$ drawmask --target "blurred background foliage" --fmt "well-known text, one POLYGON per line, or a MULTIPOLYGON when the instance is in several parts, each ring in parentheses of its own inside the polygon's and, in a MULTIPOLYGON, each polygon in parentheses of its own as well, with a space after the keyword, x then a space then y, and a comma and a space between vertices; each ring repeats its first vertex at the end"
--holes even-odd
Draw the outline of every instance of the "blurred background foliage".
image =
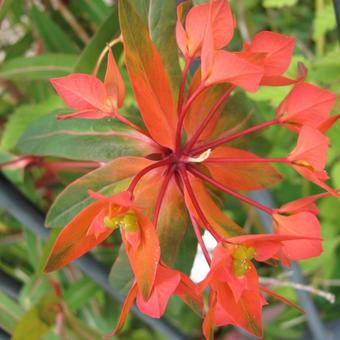
MULTIPOLYGON (((72 72, 92 72, 98 56, 107 43, 119 34, 117 10, 113 0, 1 0, 0 8, 0 163, 12 160, 22 153, 40 153, 68 158, 67 144, 61 148, 55 141, 31 148, 25 145, 25 134, 32 129, 43 129, 64 106, 48 83, 48 78, 66 75, 72 72)), ((0 328, 13 335, 13 339, 98 339, 113 328, 120 311, 120 304, 110 299, 105 292, 77 269, 71 266, 47 277, 40 272, 45 246, 32 232, 27 230, 4 211, 0 210, 0 270, 20 282, 22 286, 17 299, 0 291, 0 328)), ((296 37, 295 55, 289 74, 295 75, 297 62, 302 61, 309 69, 308 81, 332 90, 340 97, 340 52, 333 6, 331 0, 233 0, 232 4, 238 25, 231 49, 238 49, 259 30, 271 30, 296 37)), ((340 291, 340 256, 339 201, 326 197, 319 203, 325 250, 321 258, 305 261, 301 264, 308 283, 312 286, 338 295, 340 291)), ((46 170, 42 165, 46 158, 39 158, 24 169, 3 169, 4 174, 35 204, 46 211, 56 196, 65 186, 85 172, 63 171, 54 176, 44 176, 46 170)), ((284 339, 300 339, 306 330, 305 316, 292 309, 276 303, 267 308, 265 314, 265 339, 278 339, 282 333, 284 339)), ((252 113, 253 123, 272 118, 276 107, 288 92, 289 88, 263 88, 258 93, 248 96, 246 105, 244 95, 237 106, 240 110, 246 106, 252 113)), ((260 154, 274 157, 284 155, 293 147, 296 137, 287 130, 275 127, 247 141, 252 150, 260 154)), ((284 167, 285 180, 272 189, 277 205, 302 196, 319 192, 317 188, 284 167)), ((200 338, 200 320, 175 298, 170 303, 165 317, 190 338, 200 338)), ((340 123, 329 132, 332 143, 328 165, 333 187, 340 187, 340 123)), ((126 339, 164 339, 163 335, 157 333, 130 315, 120 337, 126 339)), ((224 210, 248 228, 258 232, 262 230, 261 222, 253 211, 228 201, 224 210)), ((339 319, 340 300, 332 304, 320 297, 313 296, 324 323, 339 319)), ((97 248, 94 252, 96 258, 109 266, 119 250, 110 243, 97 248)), ((115 262, 111 277, 112 284, 123 292, 125 281, 119 282, 125 264, 115 262)), ((286 281, 288 273, 283 274, 279 268, 265 267, 260 275, 286 281)), ((175 1, 166 0, 170 4, 163 20, 172 29, 175 22, 175 1)), ((123 113, 135 117, 136 111, 131 91, 129 89, 123 113)), ((149 0, 135 0, 139 13, 146 18, 149 0)), ((277 287, 277 291, 296 301, 294 289, 277 287)), ((196 246, 191 243, 186 268, 190 270, 196 246)), ((115 55, 123 67, 121 46, 114 47, 115 55)), ((84 127, 91 130, 106 128, 89 122, 84 127)), ((227 328, 221 333, 227 339, 234 331, 227 328)), ((340 112, 340 101, 333 113, 340 112)), ((192 0, 197 4, 205 0, 192 0)), ((126 80, 126 72, 122 69, 126 80)))

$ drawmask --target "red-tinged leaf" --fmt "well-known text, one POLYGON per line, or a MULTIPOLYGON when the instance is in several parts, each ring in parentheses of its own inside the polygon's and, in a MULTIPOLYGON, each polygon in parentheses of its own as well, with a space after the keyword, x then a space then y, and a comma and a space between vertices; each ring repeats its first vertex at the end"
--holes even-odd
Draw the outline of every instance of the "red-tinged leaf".
POLYGON ((215 311, 217 300, 216 293, 214 292, 210 292, 209 299, 209 304, 208 311, 205 316, 202 327, 202 331, 204 336, 206 340, 213 340, 214 338, 214 324, 215 320, 214 319, 216 311, 215 311))
MULTIPOLYGON (((214 105, 223 94, 229 86, 222 84, 218 85, 209 87, 200 95, 199 95, 191 105, 187 112, 184 123, 184 126, 189 138, 192 136, 214 105)), ((208 139, 216 127, 217 124, 222 112, 227 104, 221 106, 204 130, 200 137, 200 140, 204 140, 208 139)), ((190 97, 198 86, 200 82, 200 72, 196 72, 194 77, 189 88, 187 97, 190 97)), ((225 126, 223 123, 223 128, 225 131, 225 126)))
POLYGON ((159 52, 151 40, 148 32, 143 22, 135 11, 128 0, 119 0, 119 13, 121 29, 124 41, 125 59, 131 83, 141 114, 149 132, 154 139, 162 145, 169 147, 174 146, 174 141, 176 122, 176 115, 175 104, 168 76, 161 59, 159 52))
POLYGON ((188 215, 186 211, 183 197, 177 185, 176 181, 172 179, 169 184, 163 200, 162 207, 157 226, 157 232, 160 244, 162 261, 167 265, 172 266, 175 264, 178 250, 187 230, 189 222, 188 215), (173 222, 175 218, 176 223, 173 222))
MULTIPOLYGON (((195 178, 190 175, 190 181, 197 200, 204 214, 214 231, 223 237, 229 237, 233 235, 239 235, 244 233, 243 229, 239 226, 225 214, 219 208, 205 187, 201 180, 195 178)), ((187 189, 185 192, 185 198, 186 204, 191 213, 200 224, 203 228, 207 228, 197 213, 188 194, 187 189)))
POLYGON ((279 294, 265 287, 261 286, 260 289, 260 290, 274 298, 275 298, 280 301, 287 305, 288 305, 294 308, 298 311, 303 314, 305 314, 305 311, 298 305, 290 300, 279 294))
POLYGON ((317 128, 328 119, 328 115, 335 104, 336 99, 335 94, 330 91, 322 89, 311 84, 305 83, 297 83, 292 90, 280 105, 277 111, 277 115, 283 123, 287 123, 287 127, 297 130, 300 126, 307 125, 317 128), (304 97, 304 101, 300 99, 304 97))
POLYGON ((214 59, 213 67, 208 78, 204 81, 206 85, 210 85, 220 83, 230 83, 236 86, 238 86, 250 92, 256 92, 259 87, 261 80, 263 76, 263 69, 260 67, 244 59, 240 56, 238 54, 222 50, 216 52, 214 59))
POLYGON ((50 79, 51 83, 59 95, 63 100, 67 106, 76 110, 97 109, 101 111, 109 111, 110 109, 106 102, 107 98, 107 92, 103 83, 93 75, 76 73, 63 77, 50 79))
POLYGON ((115 328, 113 331, 107 334, 102 338, 107 339, 111 338, 112 337, 118 333, 123 326, 125 322, 127 316, 133 304, 138 292, 138 289, 137 284, 134 284, 132 288, 130 290, 127 296, 123 305, 121 313, 119 319, 115 328))
POLYGON ((217 303, 215 315, 215 322, 217 326, 224 326, 229 324, 233 324, 244 329, 250 333, 258 337, 262 337, 262 307, 264 303, 263 299, 259 292, 258 277, 255 269, 249 271, 247 276, 248 282, 248 289, 244 290, 241 297, 238 302, 234 299, 233 294, 227 283, 222 284, 220 283, 216 284, 217 292, 217 303))
POLYGON ((189 277, 182 273, 181 274, 181 280, 175 292, 175 294, 179 296, 195 313, 202 317, 203 313, 203 298, 202 294, 198 291, 196 286, 195 285, 191 280, 189 277))
POLYGON ((109 49, 108 55, 106 72, 104 82, 107 92, 108 96, 112 103, 115 108, 121 107, 123 103, 125 96, 125 84, 115 60, 111 49, 109 49))
POLYGON ((146 301, 151 293, 156 275, 157 268, 160 258, 160 252, 159 243, 155 228, 151 221, 139 212, 137 212, 140 236, 140 240, 137 249, 134 248, 128 240, 129 232, 122 230, 122 238, 124 242, 131 266, 135 275, 139 290, 146 301))
POLYGON ((156 318, 160 318, 164 314, 168 301, 171 296, 175 291, 179 284, 181 279, 180 273, 176 271, 166 267, 159 265, 157 271, 153 289, 149 298, 145 301, 141 295, 138 295, 136 303, 141 312, 151 317, 156 318))
POLYGON ((133 157, 122 157, 116 159, 104 166, 89 173, 73 182, 65 188, 63 192, 57 197, 49 211, 47 216, 46 223, 47 227, 52 228, 59 227, 69 223, 72 218, 84 208, 90 204, 93 200, 88 193, 89 189, 103 194, 114 194, 125 189, 128 185, 132 177, 142 169, 153 163, 145 158, 133 157))
POLYGON ((304 239, 285 241, 282 242, 283 245, 282 250, 285 256, 290 260, 300 260, 318 256, 322 253, 322 243, 320 229, 320 224, 315 215, 309 212, 303 212, 288 216, 283 216, 279 214, 273 214, 274 229, 277 234, 311 237, 316 239, 304 239))
POLYGON ((204 163, 209 170, 213 178, 229 188, 237 190, 257 190, 267 188, 279 183, 282 179, 282 175, 274 167, 267 163, 256 163, 257 156, 247 151, 235 148, 227 147, 218 147, 212 151, 211 155, 204 163), (233 163, 232 158, 239 158, 254 159, 254 163, 233 163), (230 158, 230 163, 227 161, 219 163, 213 163, 214 158, 230 158))
POLYGON ((108 208, 108 201, 104 199, 92 203, 84 209, 62 230, 57 239, 48 258, 44 271, 49 272, 56 270, 68 264, 84 254, 102 242, 111 234, 113 230, 102 226, 101 231, 96 227, 97 234, 88 234, 88 231, 93 221, 102 210, 108 208))
POLYGON ((246 52, 255 53, 260 53, 265 55, 262 61, 262 64, 264 68, 264 75, 267 77, 276 76, 280 75, 285 72, 288 68, 291 61, 292 56, 294 47, 294 38, 273 32, 264 31, 255 35, 250 45, 246 45, 245 50, 246 52))

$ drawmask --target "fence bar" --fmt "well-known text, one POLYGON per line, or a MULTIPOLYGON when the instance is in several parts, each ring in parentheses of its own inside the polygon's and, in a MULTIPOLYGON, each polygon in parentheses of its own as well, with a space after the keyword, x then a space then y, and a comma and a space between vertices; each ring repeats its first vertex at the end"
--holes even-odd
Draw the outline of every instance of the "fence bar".
MULTIPOLYGON (((40 238, 45 241, 48 238, 49 232, 44 226, 44 215, 37 207, 18 191, 19 190, 0 173, 0 208, 5 209, 8 213, 19 221, 23 226, 28 228, 40 238)), ((105 268, 102 264, 93 258, 90 254, 86 254, 73 263, 77 267, 82 270, 83 273, 94 281, 102 288, 115 300, 121 303, 124 301, 124 297, 110 286, 108 278, 109 274, 109 270, 105 268)), ((182 340, 187 339, 182 333, 164 319, 154 319, 142 314, 135 306, 130 310, 136 317, 155 330, 164 334, 168 339, 175 340, 182 340)))

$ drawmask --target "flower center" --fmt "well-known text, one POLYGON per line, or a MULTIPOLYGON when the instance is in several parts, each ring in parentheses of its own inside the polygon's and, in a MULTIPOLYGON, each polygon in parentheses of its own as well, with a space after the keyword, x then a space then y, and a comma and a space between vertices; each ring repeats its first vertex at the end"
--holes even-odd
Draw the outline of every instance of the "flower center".
POLYGON ((238 245, 235 249, 231 256, 232 256, 233 260, 233 270, 236 277, 241 277, 246 274, 246 272, 250 269, 250 265, 251 261, 254 257, 256 252, 255 248, 242 245, 238 245))
POLYGON ((120 216, 117 216, 112 218, 108 216, 105 216, 103 221, 105 226, 112 229, 122 228, 127 232, 135 232, 139 229, 138 219, 136 215, 133 211, 129 211, 125 214, 120 216))

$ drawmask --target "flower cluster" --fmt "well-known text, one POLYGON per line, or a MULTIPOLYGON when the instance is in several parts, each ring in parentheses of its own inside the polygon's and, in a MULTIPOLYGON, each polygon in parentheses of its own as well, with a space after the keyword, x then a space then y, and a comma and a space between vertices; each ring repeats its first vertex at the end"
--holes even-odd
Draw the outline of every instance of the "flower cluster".
POLYGON ((308 73, 301 64, 294 80, 284 75, 290 65, 294 44, 294 38, 271 32, 260 32, 239 52, 226 51, 226 47, 233 37, 235 21, 227 0, 213 0, 208 3, 192 7, 186 1, 178 6, 176 33, 178 47, 185 61, 178 93, 176 100, 160 54, 146 31, 141 33, 148 50, 137 56, 134 39, 126 28, 128 24, 128 2, 120 1, 120 19, 126 66, 134 93, 144 124, 139 126, 118 112, 125 98, 125 84, 110 50, 104 82, 93 75, 75 74, 51 80, 52 85, 67 105, 76 112, 62 115, 58 119, 98 119, 109 117, 126 125, 135 143, 145 144, 145 157, 122 157, 114 161, 117 166, 128 166, 132 177, 127 187, 117 194, 108 197, 94 192, 88 193, 94 200, 69 222, 59 235, 49 256, 45 271, 49 272, 58 269, 74 260, 105 240, 115 231, 119 230, 135 279, 126 299, 118 324, 110 337, 119 331, 134 300, 143 314, 158 318, 163 315, 169 298, 175 294, 204 318, 203 333, 207 339, 212 338, 214 326, 235 325, 258 337, 262 336, 261 308, 267 303, 262 293, 278 295, 260 285, 254 261, 269 264, 272 259, 288 266, 290 261, 306 259, 320 255, 323 249, 315 201, 325 195, 338 195, 336 191, 326 184, 328 177, 325 171, 326 155, 330 143, 324 133, 340 118, 329 114, 335 103, 335 94, 304 81, 308 73), (291 91, 280 105, 271 120, 243 129, 241 124, 225 128, 224 106, 236 89, 255 92, 262 86, 292 86, 291 91), (265 189, 281 181, 282 175, 272 166, 276 163, 283 163, 327 191, 320 194, 290 202, 279 208, 273 209, 253 200, 241 191, 265 189), (228 145, 232 141, 274 125, 280 125, 297 135, 297 144, 286 158, 262 158, 250 152, 228 145), (173 268, 173 254, 185 231, 179 221, 183 213, 189 216, 194 233, 210 267, 207 277, 198 284, 194 284, 187 275, 173 268), (243 228, 221 211, 213 193, 217 190, 270 215, 273 222, 273 234, 246 234, 243 228), (209 231, 218 243, 211 257, 201 236, 202 231, 209 231), (188 76, 192 62, 200 58, 200 66, 190 81, 188 76), (204 304, 203 294, 209 293, 208 304, 204 304), (185 211, 180 209, 182 203, 185 211))

